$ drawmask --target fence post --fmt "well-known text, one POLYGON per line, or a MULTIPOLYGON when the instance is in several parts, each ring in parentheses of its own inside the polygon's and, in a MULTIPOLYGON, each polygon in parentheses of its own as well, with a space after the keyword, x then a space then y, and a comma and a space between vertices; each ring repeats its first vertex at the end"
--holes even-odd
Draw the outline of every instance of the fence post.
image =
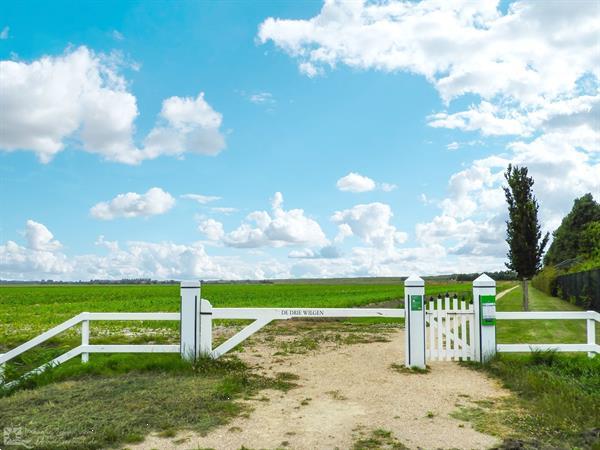
MULTIPOLYGON (((595 319, 591 318, 587 320, 587 344, 590 345, 595 345, 596 332, 595 329, 595 319)), ((595 356, 595 352, 588 352, 588 357, 592 358, 595 356)), ((587 311, 592 314, 593 314, 593 311, 587 311)))
POLYGON ((199 355, 210 357, 212 352, 212 306, 209 301, 205 299, 201 299, 200 306, 200 331, 199 350, 199 355))
POLYGON ((405 291, 405 319, 406 335, 405 339, 406 359, 406 368, 415 368, 426 369, 426 363, 425 323, 424 290, 424 280, 416 275, 412 275, 404 281, 405 291))
POLYGON ((475 326, 475 334, 474 338, 475 350, 475 360, 483 363, 488 361, 496 355, 496 305, 495 301, 496 291, 496 282, 485 274, 481 274, 473 283, 473 299, 475 326))
POLYGON ((200 281, 182 281, 180 284, 180 297, 181 301, 180 312, 180 353, 182 358, 192 361, 196 359, 199 353, 200 323, 200 281))
MULTIPOLYGON (((84 346, 88 346, 89 344, 89 337, 90 333, 89 324, 89 320, 83 320, 81 323, 82 328, 81 329, 81 345, 84 346)), ((81 355, 81 359, 82 363, 87 363, 89 360, 89 353, 85 352, 84 351, 81 355)))

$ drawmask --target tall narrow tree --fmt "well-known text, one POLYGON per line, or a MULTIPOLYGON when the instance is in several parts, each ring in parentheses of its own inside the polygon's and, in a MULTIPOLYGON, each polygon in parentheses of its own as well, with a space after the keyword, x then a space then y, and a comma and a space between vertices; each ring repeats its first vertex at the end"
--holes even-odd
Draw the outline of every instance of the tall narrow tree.
POLYGON ((522 281, 523 291, 523 308, 526 312, 529 308, 528 281, 541 269, 542 256, 549 237, 548 233, 542 238, 541 228, 538 218, 538 212, 539 206, 533 192, 534 179, 528 176, 528 168, 509 165, 505 175, 508 186, 504 188, 506 199, 508 206, 509 218, 507 222, 507 242, 509 246, 507 268, 516 272, 522 281))

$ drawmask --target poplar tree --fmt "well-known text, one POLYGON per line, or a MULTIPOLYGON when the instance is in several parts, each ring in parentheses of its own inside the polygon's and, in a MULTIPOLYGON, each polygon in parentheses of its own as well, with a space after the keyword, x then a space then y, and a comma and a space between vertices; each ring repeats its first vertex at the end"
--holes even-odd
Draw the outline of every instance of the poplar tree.
POLYGON ((549 238, 548 232, 542 239, 541 227, 538 218, 539 205, 533 193, 534 179, 528 176, 528 169, 524 167, 513 166, 509 164, 504 176, 509 186, 503 187, 508 205, 509 218, 506 223, 507 227, 507 242, 509 246, 507 268, 514 271, 522 281, 523 291, 523 308, 526 312, 529 308, 528 282, 540 270, 542 263, 542 257, 549 238))

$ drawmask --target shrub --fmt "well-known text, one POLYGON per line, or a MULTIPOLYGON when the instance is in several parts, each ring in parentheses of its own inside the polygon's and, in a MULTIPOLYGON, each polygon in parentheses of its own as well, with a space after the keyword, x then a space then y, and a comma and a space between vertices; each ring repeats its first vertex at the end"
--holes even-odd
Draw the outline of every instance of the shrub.
POLYGON ((549 295, 554 296, 557 294, 557 279, 558 273, 557 269, 552 266, 547 266, 536 275, 532 280, 532 285, 536 288, 544 292, 549 295))

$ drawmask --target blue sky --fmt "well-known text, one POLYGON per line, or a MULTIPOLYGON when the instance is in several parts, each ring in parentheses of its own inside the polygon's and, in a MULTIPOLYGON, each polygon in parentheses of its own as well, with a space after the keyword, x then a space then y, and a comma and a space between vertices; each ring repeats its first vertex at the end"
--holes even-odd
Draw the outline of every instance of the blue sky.
POLYGON ((528 165, 536 178, 545 227, 552 230, 577 196, 589 191, 598 196, 598 64, 598 44, 585 33, 599 25, 589 20, 599 9, 591 2, 576 3, 574 8, 518 3, 483 2, 479 5, 428 1, 419 3, 390 2, 382 4, 299 2, 56 2, 15 2, 1 6, 0 164, 2 215, 0 223, 0 278, 80 279, 144 276, 156 278, 241 278, 426 274, 501 269, 505 255, 501 173, 509 162, 528 165), (569 39, 566 50, 549 37, 578 26, 584 30, 569 39), (220 197, 204 204, 182 196, 187 194, 220 197), (559 62, 567 49, 571 62, 567 68, 559 62))

